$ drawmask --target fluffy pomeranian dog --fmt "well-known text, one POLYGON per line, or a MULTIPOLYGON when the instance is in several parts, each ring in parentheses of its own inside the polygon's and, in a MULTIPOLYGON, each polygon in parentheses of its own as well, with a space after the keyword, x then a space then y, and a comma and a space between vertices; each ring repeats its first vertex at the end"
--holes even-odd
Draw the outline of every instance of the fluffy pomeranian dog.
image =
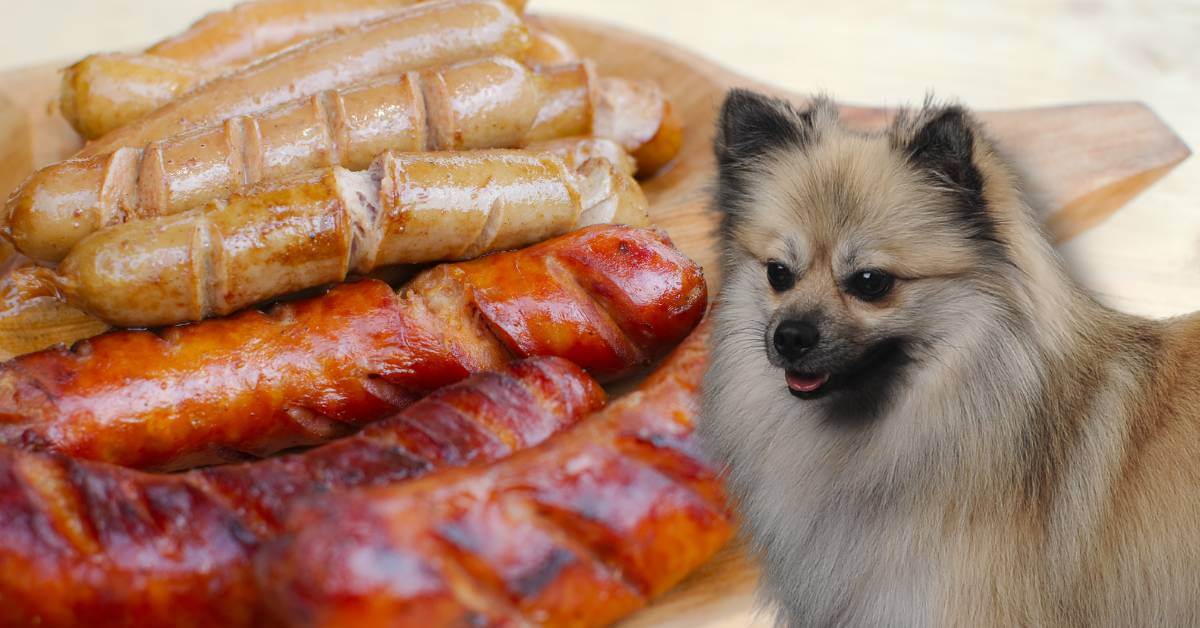
POLYGON ((712 454, 726 466, 747 535, 763 561, 763 588, 779 609, 779 623, 794 626, 1200 626, 1200 317, 1154 322, 1115 312, 1097 303, 1070 280, 1020 193, 1012 171, 969 112, 958 106, 927 106, 901 115, 885 132, 865 133, 842 128, 834 104, 818 98, 805 110, 748 91, 733 91, 720 112, 716 147, 719 170, 716 204, 723 214, 723 286, 717 307, 700 433, 712 454))

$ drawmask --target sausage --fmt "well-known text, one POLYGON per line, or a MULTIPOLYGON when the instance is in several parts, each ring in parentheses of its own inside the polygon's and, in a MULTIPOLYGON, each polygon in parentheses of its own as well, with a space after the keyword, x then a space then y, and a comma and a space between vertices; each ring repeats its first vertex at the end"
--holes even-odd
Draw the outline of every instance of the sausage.
POLYGON ((530 144, 526 147, 529 151, 552 153, 561 158, 570 170, 579 170, 587 160, 598 159, 606 161, 618 171, 633 176, 637 171, 636 163, 630 154, 615 142, 606 138, 582 137, 570 137, 541 141, 530 144))
MULTIPOLYGON (((238 5, 230 10, 210 13, 182 33, 159 42, 141 54, 105 53, 91 55, 64 70, 60 100, 63 115, 84 138, 93 139, 145 115, 202 82, 309 38, 339 29, 349 28, 391 15, 422 0, 259 0, 238 5)), ((523 10, 523 0, 507 1, 517 12, 523 10)))
MULTIPOLYGON (((102 333, 110 327, 102 321, 64 302, 60 292, 53 282, 47 280, 43 271, 29 271, 22 269, 4 274, 0 281, 0 361, 60 344, 70 344, 102 333)), ((567 138, 532 144, 530 150, 553 153, 561 157, 569 170, 577 170, 589 159, 598 158, 619 164, 618 169, 631 176, 636 169, 631 157, 613 142, 595 138, 567 138)), ((378 269, 368 275, 395 285, 412 276, 414 267, 396 266, 378 269)), ((611 177, 608 181, 625 182, 622 177, 611 177)), ((615 217, 613 223, 634 221, 615 217)), ((631 188, 627 193, 638 194, 638 188, 631 188)))
POLYGON ((578 61, 580 57, 573 47, 564 39, 548 27, 536 16, 526 15, 526 22, 531 38, 531 45, 523 57, 523 62, 534 67, 559 65, 578 61))
POLYGON ((436 392, 402 412, 374 424, 355 435, 303 453, 170 475, 155 474, 53 454, 0 449, 0 599, 0 626, 255 626, 267 622, 254 582, 252 556, 261 543, 277 534, 288 508, 311 495, 342 492, 357 487, 396 484, 443 469, 484 463, 532 446, 570 426, 601 406, 605 395, 597 383, 569 362, 552 357, 510 363, 498 373, 480 374, 436 392))
POLYGON ((116 331, 61 349, 32 353, 0 364, 0 440, 12 446, 57 452, 139 468, 172 469, 225 461, 240 454, 264 455, 287 447, 325 442, 344 425, 359 426, 401 409, 428 392, 479 371, 494 369, 515 357, 550 355, 569 359, 605 381, 643 365, 684 337, 703 313, 707 296, 702 272, 658 231, 616 226, 586 228, 525 249, 437 267, 418 275, 399 295, 382 282, 370 280, 336 286, 323 296, 279 305, 265 313, 253 311, 159 331, 116 331))
POLYGON ((316 39, 265 58, 249 66, 208 81, 140 119, 108 133, 85 146, 78 156, 93 156, 112 152, 121 147, 139 148, 187 130, 211 126, 229 118, 261 112, 287 102, 329 90, 358 84, 374 77, 447 64, 494 54, 521 56, 531 43, 520 15, 499 0, 448 0, 415 5, 390 17, 316 39))
POLYGON ((595 91, 597 95, 593 135, 617 140, 632 154, 638 165, 638 176, 653 176, 669 164, 681 150, 683 141, 683 123, 658 85, 648 80, 634 81, 606 78, 601 80, 595 91), (634 116, 624 112, 638 112, 634 116))
POLYGON ((121 148, 110 154, 64 161, 46 167, 32 175, 7 203, 3 231, 28 256, 45 261, 60 261, 81 238, 98 229, 132 219, 177 213, 269 180, 329 165, 361 171, 383 150, 417 151, 515 147, 540 140, 590 133, 592 112, 588 95, 591 71, 584 63, 533 72, 510 58, 496 57, 418 73, 412 72, 341 90, 331 90, 257 115, 234 117, 204 131, 184 133, 140 148, 121 148))
POLYGON ((687 344, 637 391, 537 447, 484 467, 451 470, 405 484, 375 487, 321 497, 289 511, 284 532, 257 553, 259 581, 273 612, 288 626, 498 626, 503 625, 604 626, 627 615, 670 588, 710 558, 733 535, 733 521, 717 472, 701 455, 693 432, 705 354, 701 339, 687 344))
POLYGON ((362 275, 384 266, 468 259, 492 251, 521 247, 589 225, 618 223, 639 226, 647 224, 647 202, 636 182, 603 160, 591 160, 572 173, 556 154, 520 151, 479 151, 462 153, 384 153, 369 171, 352 172, 336 167, 272 183, 189 212, 128 223, 94 233, 80 242, 55 271, 35 269, 57 286, 66 301, 118 327, 142 327, 166 325, 232 313, 247 306, 304 289, 345 280, 349 273, 362 275))
MULTIPOLYGON (((183 32, 158 42, 147 49, 146 54, 175 60, 199 66, 231 66, 250 62, 304 40, 333 30, 350 28, 391 15, 407 7, 428 0, 255 0, 240 4, 229 10, 209 13, 183 32)), ((505 0, 516 11, 524 10, 525 0, 505 0)))
POLYGON ((73 341, 97 335, 107 330, 108 326, 90 315, 63 302, 56 287, 38 273, 27 270, 30 263, 26 260, 0 276, 0 361, 55 345, 65 339, 73 341))
POLYGON ((613 138, 633 150, 641 150, 646 131, 659 125, 654 121, 633 122, 641 115, 661 115, 665 106, 653 101, 655 92, 643 100, 592 95, 598 83, 624 94, 631 89, 623 80, 596 81, 588 63, 575 63, 532 71, 510 58, 492 58, 421 73, 411 73, 340 91, 330 91, 253 116, 235 117, 202 132, 190 132, 139 148, 121 148, 110 154, 71 159, 47 166, 31 175, 7 201, 0 230, 27 256, 44 261, 59 262, 83 237, 99 229, 135 219, 177 213, 255 185, 314 168, 339 165, 352 170, 364 169, 383 150, 414 151, 511 147, 592 132, 593 126, 634 135, 613 138), (628 119, 622 123, 593 119, 593 100, 621 101, 598 110, 601 115, 628 119))
POLYGON ((63 116, 84 139, 91 140, 140 118, 195 86, 220 75, 221 69, 207 69, 167 58, 142 54, 107 53, 88 56, 64 70, 58 105, 63 116))

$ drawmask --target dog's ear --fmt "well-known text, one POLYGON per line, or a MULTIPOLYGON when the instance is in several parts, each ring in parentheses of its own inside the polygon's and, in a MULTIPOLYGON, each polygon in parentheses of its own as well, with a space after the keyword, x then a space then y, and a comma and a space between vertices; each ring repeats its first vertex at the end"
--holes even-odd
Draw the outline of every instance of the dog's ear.
POLYGON ((776 148, 787 147, 802 148, 813 139, 813 124, 817 109, 828 104, 824 99, 817 99, 812 107, 803 111, 797 111, 789 102, 744 89, 733 89, 728 93, 719 113, 714 147, 718 163, 723 168, 747 163, 776 148))
POLYGON ((733 89, 728 94, 718 116, 714 150, 718 165, 717 208, 725 214, 723 224, 727 229, 739 213, 739 209, 747 202, 748 183, 753 176, 754 164, 763 156, 772 151, 786 148, 805 149, 816 137, 815 124, 818 114, 836 121, 836 107, 825 98, 815 98, 811 107, 799 112, 788 102, 743 89, 733 89))
POLYGON ((979 126, 968 111, 960 106, 934 107, 928 104, 917 117, 910 138, 903 148, 910 163, 919 170, 927 172, 937 184, 959 198, 958 209, 960 218, 972 237, 992 240, 996 237, 993 219, 987 212, 984 190, 985 181, 977 162, 977 151, 988 141, 980 135, 979 126))
POLYGON ((984 180, 975 162, 976 124, 968 112, 959 105, 941 108, 928 109, 919 116, 917 127, 906 147, 910 162, 920 169, 929 172, 940 182, 946 184, 960 193, 973 205, 982 201, 984 180))

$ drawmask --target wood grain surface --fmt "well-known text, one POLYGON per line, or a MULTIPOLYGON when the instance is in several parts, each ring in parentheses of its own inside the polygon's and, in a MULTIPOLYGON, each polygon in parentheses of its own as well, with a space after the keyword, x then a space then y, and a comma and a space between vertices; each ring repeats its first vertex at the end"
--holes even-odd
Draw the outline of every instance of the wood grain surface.
MULTIPOLYGON (((1048 228, 1059 239, 1076 235, 1092 227, 1187 156, 1187 147, 1150 109, 1133 101, 981 113, 990 131, 1022 170, 1029 195, 1046 214, 1048 228)), ((716 218, 706 208, 713 163, 710 151, 712 117, 724 92, 732 85, 755 87, 802 101, 803 97, 783 92, 739 76, 699 56, 648 37, 567 18, 554 18, 551 23, 585 54, 595 59, 603 73, 654 79, 664 87, 689 128, 679 162, 645 185, 655 222, 667 229, 680 248, 703 264, 715 289, 719 283, 712 237, 716 218)), ((0 193, 6 193, 14 175, 71 154, 81 143, 66 126, 52 104, 57 92, 57 64, 0 74, 0 111, 0 193)), ((631 626, 739 626, 766 620, 754 617, 753 588, 756 571, 738 547, 732 547, 655 606, 628 621, 631 626)), ((0 322, 0 351, 47 342, 47 336, 31 337, 37 326, 28 324, 34 317, 0 322)), ((842 116, 853 124, 870 127, 886 123, 887 110, 847 105, 842 116)), ((59 331, 61 340, 69 341, 68 335, 94 332, 84 324, 59 331)))

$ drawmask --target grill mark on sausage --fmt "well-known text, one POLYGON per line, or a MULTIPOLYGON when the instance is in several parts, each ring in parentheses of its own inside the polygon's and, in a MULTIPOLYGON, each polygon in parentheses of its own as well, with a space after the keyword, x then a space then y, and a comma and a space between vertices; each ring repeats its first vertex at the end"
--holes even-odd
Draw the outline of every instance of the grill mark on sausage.
POLYGON ((284 414, 294 426, 298 428, 304 435, 309 437, 313 440, 322 441, 329 440, 352 432, 350 421, 339 421, 335 418, 320 413, 308 408, 300 406, 286 406, 284 410, 284 414))
POLYGON ((600 326, 608 333, 604 336, 607 343, 616 348, 621 359, 631 364, 645 364, 649 362, 649 356, 632 341, 632 334, 621 326, 606 300, 599 298, 582 284, 572 269, 556 256, 546 256, 545 262, 551 276, 558 280, 582 301, 591 304, 600 315, 605 324, 600 326))
POLYGON ((163 162, 162 139, 151 143, 142 152, 139 166, 138 189, 138 202, 135 214, 143 219, 167 213, 166 209, 169 198, 169 192, 165 166, 163 162))
POLYGON ((15 471, 33 502, 41 506, 40 510, 64 539, 78 552, 87 555, 97 554, 103 549, 87 511, 86 502, 79 487, 70 481, 68 472, 58 459, 43 455, 28 455, 16 458, 15 471))
POLYGON ((438 548, 443 559, 438 564, 444 581, 452 595, 466 609, 488 620, 495 619, 497 615, 509 621, 517 621, 522 626, 532 626, 536 623, 508 599, 507 592, 490 578, 479 577, 479 567, 455 545, 439 535, 429 537, 438 548))
POLYGON ((103 172, 103 178, 94 211, 98 213, 95 217, 97 229, 125 222, 127 213, 131 211, 136 215, 137 200, 133 197, 136 192, 137 182, 137 166, 144 151, 127 147, 122 147, 105 157, 105 164, 103 172))
POLYGON ((348 138, 346 116, 343 100, 338 90, 326 90, 314 95, 312 100, 316 113, 316 118, 325 138, 325 164, 329 166, 339 166, 342 162, 343 158, 348 152, 348 138))
POLYGON ((406 82, 413 95, 412 100, 417 110, 413 127, 417 135, 417 145, 426 151, 439 150, 439 144, 436 126, 430 114, 431 98, 429 94, 429 90, 425 85, 425 80, 420 72, 411 71, 405 73, 406 82))
POLYGON ((650 585, 631 578, 627 571, 614 557, 604 554, 580 539, 581 535, 570 527, 562 516, 556 516, 554 511, 535 501, 531 494, 509 493, 501 497, 505 507, 516 509, 561 547, 593 565, 611 577, 616 582, 643 599, 650 595, 650 585))

